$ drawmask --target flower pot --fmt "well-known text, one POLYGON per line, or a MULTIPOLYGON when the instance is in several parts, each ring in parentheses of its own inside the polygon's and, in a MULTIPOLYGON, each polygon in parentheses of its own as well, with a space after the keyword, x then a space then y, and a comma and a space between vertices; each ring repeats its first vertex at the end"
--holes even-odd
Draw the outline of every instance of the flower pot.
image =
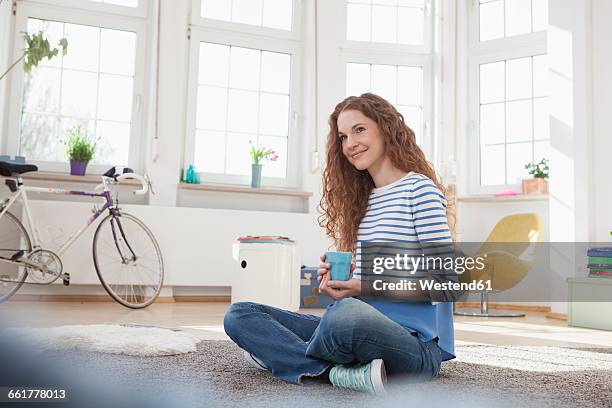
POLYGON ((256 188, 260 188, 261 186, 261 177, 262 169, 263 165, 259 164, 252 164, 252 174, 251 187, 256 188))
POLYGON ((83 162, 74 160, 70 160, 70 173, 71 175, 84 176, 86 172, 86 168, 88 164, 87 162, 83 162))
POLYGON ((548 193, 548 183, 546 179, 538 178, 528 179, 522 180, 522 193, 527 195, 532 194, 544 194, 548 193))

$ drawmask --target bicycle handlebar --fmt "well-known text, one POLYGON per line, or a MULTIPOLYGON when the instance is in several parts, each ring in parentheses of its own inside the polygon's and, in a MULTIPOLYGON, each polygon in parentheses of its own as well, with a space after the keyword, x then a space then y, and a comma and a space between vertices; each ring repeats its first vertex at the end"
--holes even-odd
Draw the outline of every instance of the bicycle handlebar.
POLYGON ((117 183, 121 183, 121 181, 128 179, 133 179, 137 180, 141 183, 142 187, 142 189, 133 191, 133 194, 138 195, 142 195, 147 193, 148 191, 148 183, 143 176, 140 175, 135 173, 126 173, 122 174, 116 178, 117 183))
MULTIPOLYGON (((133 193, 135 195, 142 195, 146 194, 149 190, 149 182, 142 176, 138 174, 134 173, 125 173, 116 177, 112 177, 102 176, 104 180, 105 179, 109 180, 114 184, 118 184, 125 180, 132 179, 139 181, 142 186, 142 188, 138 190, 134 190, 133 193)), ((94 191, 98 191, 104 188, 106 183, 104 182, 95 187, 94 191)))

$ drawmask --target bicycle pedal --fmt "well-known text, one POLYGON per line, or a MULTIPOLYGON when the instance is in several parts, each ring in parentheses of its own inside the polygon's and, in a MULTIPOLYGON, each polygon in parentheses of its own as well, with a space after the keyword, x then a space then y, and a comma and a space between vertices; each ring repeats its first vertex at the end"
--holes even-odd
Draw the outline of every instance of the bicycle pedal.
POLYGON ((70 284, 70 274, 68 273, 64 273, 63 276, 63 285, 65 286, 69 286, 70 284))

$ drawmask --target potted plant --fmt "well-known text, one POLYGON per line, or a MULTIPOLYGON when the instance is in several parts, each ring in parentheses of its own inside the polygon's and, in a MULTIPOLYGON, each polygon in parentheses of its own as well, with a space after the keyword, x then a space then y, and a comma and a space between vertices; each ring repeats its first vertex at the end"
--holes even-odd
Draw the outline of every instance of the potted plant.
POLYGON ((532 162, 525 165, 525 169, 534 177, 531 179, 522 180, 522 190, 523 194, 546 194, 548 191, 548 184, 547 180, 549 177, 549 168, 547 159, 543 158, 539 163, 532 162))
POLYGON ((19 58, 8 67, 0 76, 0 81, 22 60, 24 60, 24 70, 26 74, 31 72, 33 68, 37 67, 44 57, 50 60, 59 54, 61 48, 62 55, 66 55, 68 44, 66 38, 62 38, 58 43, 59 48, 54 48, 52 49, 49 42, 42 31, 32 34, 24 33, 24 38, 26 45, 26 47, 19 58))
POLYGON ((261 163, 262 160, 266 160, 275 161, 278 159, 278 156, 274 150, 264 147, 260 147, 256 146, 249 142, 251 145, 250 149, 250 153, 252 164, 252 174, 251 187, 255 188, 259 188, 261 185, 261 174, 263 165, 261 163))
POLYGON ((71 175, 77 175, 81 176, 85 175, 87 164, 91 161, 94 156, 96 148, 96 142, 91 140, 87 136, 87 132, 79 125, 78 125, 68 129, 65 143, 66 145, 66 152, 70 163, 71 175))

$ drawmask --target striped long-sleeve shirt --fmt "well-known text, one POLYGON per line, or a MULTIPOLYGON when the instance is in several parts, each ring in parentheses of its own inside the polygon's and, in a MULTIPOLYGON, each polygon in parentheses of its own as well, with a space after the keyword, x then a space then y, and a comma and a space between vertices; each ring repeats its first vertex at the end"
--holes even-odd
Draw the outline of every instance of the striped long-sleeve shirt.
MULTIPOLYGON (((357 241, 356 268, 353 274, 354 278, 361 279, 361 248, 363 244, 373 242, 398 242, 405 248, 413 244, 417 247, 425 243, 452 243, 446 215, 446 199, 432 180, 419 173, 411 172, 400 179, 388 185, 373 189, 370 195, 366 213, 359 226, 357 241)), ((413 332, 416 332, 422 341, 428 341, 437 337, 439 345, 445 353, 445 359, 454 358, 454 344, 452 312, 452 303, 408 302, 386 299, 376 298, 374 299, 363 299, 394 321, 413 332)))

